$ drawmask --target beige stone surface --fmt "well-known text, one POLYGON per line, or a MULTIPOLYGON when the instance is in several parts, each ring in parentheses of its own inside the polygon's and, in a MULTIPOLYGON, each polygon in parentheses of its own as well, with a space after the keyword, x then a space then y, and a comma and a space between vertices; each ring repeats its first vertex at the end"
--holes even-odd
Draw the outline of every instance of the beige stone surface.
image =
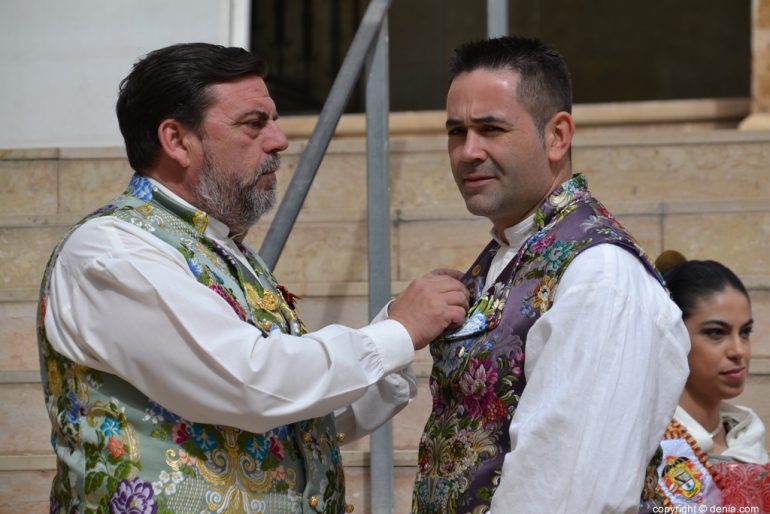
POLYGON ((455 208, 461 211, 465 210, 464 202, 458 190, 453 178, 446 151, 426 151, 417 153, 394 153, 391 158, 392 198, 392 208, 397 209, 432 208, 438 207, 445 208, 455 208))
POLYGON ((398 248, 397 275, 399 280, 410 280, 436 268, 453 268, 465 271, 473 262, 479 253, 490 240, 490 224, 485 218, 480 218, 468 221, 441 221, 435 220, 404 223, 399 226, 398 237, 398 248))
POLYGON ((662 250, 662 231, 661 216, 656 214, 648 215, 635 215, 629 214, 623 215, 621 214, 616 216, 620 222, 634 237, 647 254, 654 260, 662 250))
MULTIPOLYGON (((737 404, 748 406, 754 410, 764 422, 766 427, 770 427, 770 396, 768 392, 770 389, 770 376, 750 376, 745 386, 744 391, 740 396, 730 401, 737 404)), ((770 450, 770 430, 766 430, 765 439, 765 448, 770 450)))
POLYGON ((39 366, 37 347, 35 337, 36 303, 24 302, 8 302, 0 304, 0 372, 8 370, 37 370, 39 366))
POLYGON ((335 323, 353 327, 363 327, 369 322, 368 309, 368 299, 364 296, 353 296, 351 297, 309 297, 301 298, 297 304, 298 310, 306 326, 309 331, 317 330, 329 324, 335 323))
POLYGON ((132 174, 129 164, 126 159, 84 159, 62 160, 60 164, 59 180, 60 184, 60 213, 75 213, 84 215, 99 207, 124 190, 132 174))
POLYGON ((770 0, 753 0, 752 7, 752 112, 770 112, 770 0))
POLYGON ((38 471, 32 470, 30 471, 0 471, 0 514, 46 514, 50 512, 48 499, 50 494, 51 483, 54 475, 54 470, 38 471))
MULTIPOLYGON (((311 210, 319 210, 331 208, 338 209, 362 210, 366 208, 366 153, 329 153, 324 158, 309 192, 304 205, 304 209, 311 210)), ((288 180, 279 179, 282 189, 288 185, 288 180)))
POLYGON ((35 228, 23 227, 21 228, 0 228, 0 289, 25 288, 38 288, 47 262, 54 247, 59 242, 66 232, 66 227, 45 227, 35 228))
POLYGON ((349 223, 341 222, 296 223, 276 268, 276 274, 282 283, 324 281, 338 282, 355 281, 365 281, 367 276, 367 250, 366 227, 364 222, 349 223))
POLYGON ((750 289, 749 292, 751 298, 753 319, 754 319, 754 330, 752 336, 752 354, 754 359, 766 359, 768 366, 758 367, 754 369, 765 369, 768 374, 770 374, 770 289, 750 289))
POLYGON ((748 213, 721 213, 669 214, 664 218, 663 238, 666 248, 675 248, 691 259, 711 259, 719 261, 729 267, 740 276, 753 275, 768 276, 767 250, 770 239, 770 210, 762 212, 748 213))
POLYGON ((0 182, 3 186, 0 190, 0 215, 47 214, 57 213, 58 201, 57 195, 58 183, 57 167, 59 163, 54 160, 0 160, 0 182))
POLYGON ((51 427, 44 403, 42 389, 40 384, 0 384, 0 412, 4 412, 0 419, 0 455, 45 454, 52 452, 50 441, 50 431, 51 427))
POLYGON ((724 200, 767 200, 770 196, 770 183, 765 174, 770 157, 770 143, 750 143, 720 144, 653 145, 576 148, 574 156, 575 169, 586 173, 592 192, 613 212, 630 202, 646 201, 669 202, 682 202, 724 200))

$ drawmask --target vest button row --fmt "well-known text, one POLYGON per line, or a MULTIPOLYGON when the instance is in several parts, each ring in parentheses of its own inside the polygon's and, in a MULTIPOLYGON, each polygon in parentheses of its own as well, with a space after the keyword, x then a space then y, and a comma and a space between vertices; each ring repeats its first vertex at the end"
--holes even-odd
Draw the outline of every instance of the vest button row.
POLYGON ((340 444, 344 443, 345 439, 345 434, 340 432, 340 433, 337 434, 336 438, 339 444, 340 442, 340 444))
POLYGON ((345 512, 349 514, 353 512, 355 509, 354 505, 350 504, 346 504, 345 507, 345 512))

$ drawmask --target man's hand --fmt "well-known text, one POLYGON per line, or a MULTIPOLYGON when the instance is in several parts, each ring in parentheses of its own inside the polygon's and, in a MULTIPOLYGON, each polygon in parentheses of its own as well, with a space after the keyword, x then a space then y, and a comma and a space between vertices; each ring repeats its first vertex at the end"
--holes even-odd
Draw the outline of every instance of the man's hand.
POLYGON ((400 322, 409 332, 416 350, 422 349, 451 325, 458 325, 462 323, 468 308, 469 292, 460 280, 463 274, 459 271, 448 269, 438 269, 411 282, 407 288, 389 307, 389 318, 400 322))

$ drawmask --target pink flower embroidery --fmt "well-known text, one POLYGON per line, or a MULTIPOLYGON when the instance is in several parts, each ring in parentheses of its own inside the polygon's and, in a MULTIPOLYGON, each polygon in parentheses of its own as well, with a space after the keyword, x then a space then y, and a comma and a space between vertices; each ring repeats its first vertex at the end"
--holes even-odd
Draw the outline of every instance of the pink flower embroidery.
POLYGON ((187 430, 187 425, 183 423, 177 423, 172 427, 171 432, 172 439, 175 444, 180 444, 185 442, 191 438, 187 430))
POLYGON ((481 420, 486 425, 494 423, 500 418, 506 414, 505 408, 493 389, 498 379, 497 370, 493 367, 490 357, 482 361, 471 359, 468 370, 460 379, 460 389, 463 395, 463 404, 472 418, 481 420))
POLYGON ((553 244, 556 238, 555 234, 552 233, 547 236, 532 245, 532 250, 539 253, 553 244))

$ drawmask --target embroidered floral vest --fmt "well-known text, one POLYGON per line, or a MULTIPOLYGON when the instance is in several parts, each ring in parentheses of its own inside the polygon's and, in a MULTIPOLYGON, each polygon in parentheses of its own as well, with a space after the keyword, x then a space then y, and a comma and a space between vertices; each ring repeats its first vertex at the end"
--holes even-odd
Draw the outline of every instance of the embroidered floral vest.
MULTIPOLYGON (((51 491, 51 512, 142 513, 283 513, 344 512, 344 480, 333 416, 308 420, 256 434, 231 427, 196 423, 186 420, 148 398, 130 384, 113 375, 78 365, 54 351, 46 337, 44 320, 51 271, 65 239, 54 251, 42 281, 38 320, 38 332, 43 388, 52 428, 52 442, 57 458, 57 471, 51 491)), ((154 188, 148 180, 135 174, 126 192, 79 223, 101 216, 112 216, 144 229, 181 252, 198 281, 224 298, 242 320, 248 321, 265 333, 273 330, 300 335, 305 331, 291 304, 291 297, 280 289, 257 255, 245 246, 240 247, 258 278, 204 233, 208 220, 205 213, 184 207, 154 188)))
POLYGON ((526 384, 523 371, 527 333, 538 318, 550 308, 555 290, 564 271, 579 253, 595 245, 609 243, 618 245, 636 255, 647 269, 660 280, 649 259, 633 239, 598 201, 590 195, 584 176, 577 174, 550 195, 535 213, 537 232, 527 240, 514 258, 485 293, 481 293, 489 267, 499 245, 494 241, 489 244, 466 274, 464 280, 471 293, 471 308, 462 327, 453 333, 447 333, 429 346, 434 362, 429 386, 433 399, 432 410, 420 442, 418 470, 413 496, 412 513, 474 513, 487 511, 500 477, 504 455, 510 451, 509 424, 526 384))

